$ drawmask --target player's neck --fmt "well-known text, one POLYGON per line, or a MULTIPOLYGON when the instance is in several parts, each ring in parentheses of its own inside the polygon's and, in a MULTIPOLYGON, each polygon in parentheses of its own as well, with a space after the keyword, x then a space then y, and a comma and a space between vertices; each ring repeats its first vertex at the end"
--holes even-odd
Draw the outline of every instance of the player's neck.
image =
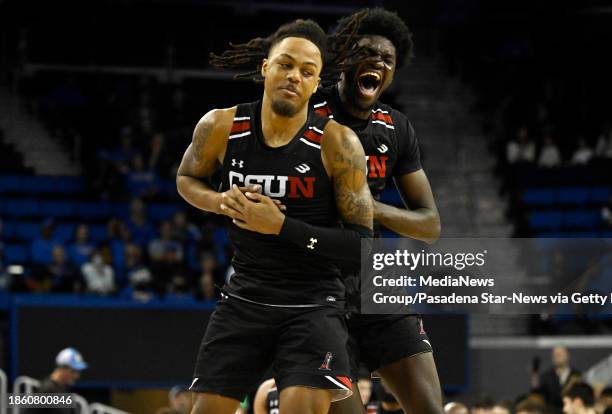
POLYGON ((343 81, 339 81, 337 85, 339 97, 345 110, 352 116, 359 119, 365 120, 369 118, 371 114, 371 108, 367 109, 363 109, 359 108, 351 102, 347 95, 347 90, 348 86, 343 81))
POLYGON ((306 121, 308 114, 308 106, 306 105, 297 113, 291 117, 287 117, 281 116, 274 112, 270 104, 264 96, 261 108, 261 124, 263 135, 263 139, 266 144, 271 147, 279 147, 285 145, 290 142, 303 126, 306 121))

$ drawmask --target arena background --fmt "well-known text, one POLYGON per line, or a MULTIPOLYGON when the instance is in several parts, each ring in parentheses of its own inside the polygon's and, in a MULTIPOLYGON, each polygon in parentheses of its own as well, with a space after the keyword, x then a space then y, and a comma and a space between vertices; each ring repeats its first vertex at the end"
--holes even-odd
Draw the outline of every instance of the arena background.
MULTIPOLYGON (((473 0, 249 2, 180 0, 64 1, 47 2, 0 0, 0 367, 9 377, 2 390, 12 390, 14 378, 24 375, 40 379, 52 372, 55 354, 65 346, 77 347, 89 364, 75 390, 86 398, 136 413, 153 412, 167 403, 167 390, 174 385, 188 385, 199 341, 218 293, 212 284, 223 284, 231 255, 222 219, 194 210, 177 196, 173 176, 196 121, 209 110, 259 98, 261 87, 209 68, 208 53, 273 31, 279 24, 297 18, 311 17, 330 30, 338 18, 362 7, 383 6, 398 12, 413 30, 416 47, 412 64, 396 73, 395 82, 383 99, 406 113, 417 131, 425 169, 432 183, 442 221, 442 237, 612 237, 612 122, 609 47, 612 36, 612 8, 606 1, 497 1, 473 0), (113 285, 91 288, 80 274, 92 255, 99 255, 113 271, 113 285), (167 254, 157 255, 153 246, 163 246, 167 254)), ((447 399, 474 405, 489 395, 494 401, 515 400, 530 391, 532 374, 550 367, 550 350, 558 344, 569 347, 573 366, 584 372, 612 355, 612 323, 606 315, 457 315, 425 317, 447 399)), ((589 276, 590 288, 611 292, 610 258, 601 262, 589 276)), ((398 206, 401 202, 392 184, 383 199, 398 206)), ((560 256, 548 268, 571 268, 572 263, 560 256)))

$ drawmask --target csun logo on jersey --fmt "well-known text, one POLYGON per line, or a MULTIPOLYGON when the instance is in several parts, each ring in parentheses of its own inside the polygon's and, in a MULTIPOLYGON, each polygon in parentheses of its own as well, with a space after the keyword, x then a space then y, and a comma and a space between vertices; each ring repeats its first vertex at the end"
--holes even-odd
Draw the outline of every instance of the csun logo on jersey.
POLYGON ((277 198, 287 197, 288 198, 313 198, 315 186, 316 177, 306 177, 284 176, 267 175, 251 174, 247 175, 234 171, 229 171, 229 186, 236 184, 240 186, 246 186, 258 184, 262 186, 262 193, 268 197, 277 198))
POLYGON ((368 178, 385 178, 387 169, 387 161, 389 158, 389 156, 371 155, 366 156, 366 161, 368 178))

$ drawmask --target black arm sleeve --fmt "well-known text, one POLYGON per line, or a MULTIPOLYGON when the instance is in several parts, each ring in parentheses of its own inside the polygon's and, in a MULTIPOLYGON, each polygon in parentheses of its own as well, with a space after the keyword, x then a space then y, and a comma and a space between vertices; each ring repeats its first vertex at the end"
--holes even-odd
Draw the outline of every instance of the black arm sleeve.
POLYGON ((288 217, 286 217, 278 237, 284 240, 289 241, 303 248, 305 252, 313 253, 326 258, 335 259, 341 264, 357 268, 360 266, 361 256, 361 242, 363 239, 366 243, 366 251, 370 253, 373 234, 372 230, 366 227, 354 224, 349 224, 345 223, 343 227, 323 227, 311 225, 301 221, 288 217))

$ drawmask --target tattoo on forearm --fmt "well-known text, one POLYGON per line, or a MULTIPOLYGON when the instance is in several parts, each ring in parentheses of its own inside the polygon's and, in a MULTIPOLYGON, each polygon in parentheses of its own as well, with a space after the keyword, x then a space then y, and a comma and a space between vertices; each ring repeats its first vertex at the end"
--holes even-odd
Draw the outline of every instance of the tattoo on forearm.
POLYGON ((367 187, 367 182, 365 164, 365 157, 357 151, 348 138, 343 138, 341 148, 338 148, 334 154, 335 179, 334 183, 335 189, 336 203, 343 220, 354 224, 358 224, 370 228, 372 227, 372 222, 373 210, 371 196, 367 187))

